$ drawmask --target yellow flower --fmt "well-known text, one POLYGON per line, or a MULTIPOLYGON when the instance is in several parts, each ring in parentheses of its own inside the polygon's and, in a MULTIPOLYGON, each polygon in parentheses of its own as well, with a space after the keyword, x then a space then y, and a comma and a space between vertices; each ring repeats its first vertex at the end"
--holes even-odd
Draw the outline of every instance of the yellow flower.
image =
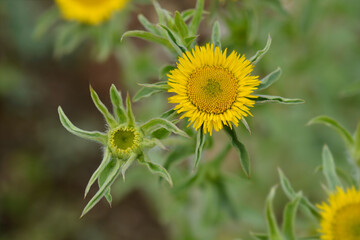
POLYGON ((341 188, 337 188, 337 191, 330 195, 328 204, 324 203, 318 206, 322 211, 321 214, 322 218, 321 223, 321 227, 319 230, 322 235, 321 238, 323 240, 360 240, 360 191, 358 191, 353 187, 345 191, 341 188))
POLYGON ((214 48, 213 45, 207 44, 205 48, 196 46, 191 53, 187 51, 183 56, 179 58, 176 69, 172 70, 169 75, 168 85, 170 86, 169 92, 173 92, 177 94, 169 98, 169 102, 177 104, 175 107, 178 113, 184 113, 181 118, 187 117, 190 122, 188 126, 192 124, 197 131, 202 126, 205 134, 208 130, 211 136, 213 128, 218 131, 225 125, 231 127, 231 122, 238 126, 239 120, 251 113, 248 108, 253 106, 255 101, 250 98, 257 98, 250 94, 256 89, 260 82, 257 76, 250 75, 254 67, 249 60, 234 51, 227 57, 227 50, 221 51, 219 47, 214 48))
POLYGON ((95 25, 100 23, 109 18, 115 11, 123 9, 128 0, 56 0, 59 7, 64 18, 68 20, 72 20, 89 24, 95 25))

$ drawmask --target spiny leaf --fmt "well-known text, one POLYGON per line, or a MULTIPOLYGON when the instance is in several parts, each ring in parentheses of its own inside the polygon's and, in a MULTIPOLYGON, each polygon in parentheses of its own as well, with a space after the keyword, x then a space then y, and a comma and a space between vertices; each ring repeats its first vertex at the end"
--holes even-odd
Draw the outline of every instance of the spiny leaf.
POLYGON ((161 81, 154 84, 142 83, 137 84, 143 87, 156 89, 161 90, 167 91, 169 88, 169 87, 166 81, 161 81))
POLYGON ((269 33, 267 40, 267 42, 264 48, 264 49, 257 51, 256 54, 249 59, 254 65, 258 63, 267 52, 269 50, 271 43, 272 40, 270 35, 269 33))
POLYGON ((317 124, 324 124, 334 129, 342 138, 348 147, 353 146, 354 142, 354 141, 350 133, 340 124, 335 120, 327 116, 318 116, 309 121, 308 125, 317 124))
POLYGON ((163 67, 160 72, 159 77, 161 79, 167 76, 167 73, 168 75, 170 71, 175 69, 175 66, 169 65, 167 65, 163 67))
POLYGON ((131 127, 135 126, 135 119, 132 109, 131 102, 129 94, 127 94, 126 104, 127 106, 127 112, 128 126, 131 127))
POLYGON ((180 33, 180 36, 181 34, 182 38, 185 38, 188 34, 188 28, 183 19, 181 15, 177 10, 175 13, 174 21, 175 19, 175 25, 180 33))
POLYGON ((121 93, 119 92, 114 84, 113 83, 110 89, 110 94, 111 100, 113 107, 113 113, 120 124, 126 122, 127 120, 126 113, 125 115, 125 110, 123 104, 121 93))
POLYGON ((269 240, 268 236, 266 235, 268 234, 258 233, 251 233, 251 236, 256 240, 269 240))
POLYGON ((100 164, 93 174, 92 175, 86 187, 85 191, 84 198, 86 197, 90 189, 93 184, 98 178, 100 175, 100 174, 105 168, 109 162, 111 158, 110 154, 109 149, 107 149, 104 151, 104 155, 102 160, 100 164))
POLYGON ((267 198, 266 203, 266 214, 267 224, 269 235, 269 239, 272 240, 282 240, 281 234, 276 220, 273 208, 273 200, 275 196, 276 188, 276 186, 272 187, 270 192, 267 198))
POLYGON ((282 73, 281 68, 278 67, 277 69, 272 72, 262 79, 261 78, 261 82, 257 89, 258 90, 262 90, 268 88, 270 86, 279 79, 282 73))
POLYGON ((326 144, 323 149, 322 155, 323 165, 323 173, 327 181, 329 187, 331 191, 337 190, 336 189, 336 187, 340 187, 342 186, 341 181, 340 181, 336 172, 336 169, 332 154, 326 144))
POLYGON ((220 31, 220 29, 219 23, 220 22, 216 21, 213 26, 212 31, 211 37, 211 41, 214 45, 214 47, 218 46, 221 49, 220 31))
POLYGON ((256 103, 273 103, 290 104, 301 104, 305 102, 304 100, 300 99, 294 99, 284 98, 279 96, 261 95, 256 95, 256 94, 254 95, 258 97, 254 99, 256 103))
POLYGON ((251 134, 251 130, 245 118, 241 118, 241 121, 247 130, 248 130, 249 134, 251 134))
POLYGON ((173 184, 172 179, 170 175, 165 168, 158 164, 154 163, 149 160, 147 156, 144 156, 143 160, 138 161, 142 164, 146 165, 150 171, 151 172, 154 174, 160 175, 162 177, 168 182, 171 187, 173 186, 173 184))
POLYGON ((39 19, 36 25, 33 35, 35 39, 38 39, 44 36, 45 33, 48 32, 51 27, 58 21, 59 17, 59 12, 58 8, 54 6, 45 12, 39 19))
POLYGON ((138 18, 139 22, 144 26, 144 28, 150 32, 155 34, 158 35, 160 34, 160 32, 156 27, 156 26, 148 21, 148 20, 144 15, 140 14, 139 13, 138 18))
POLYGON ((358 162, 360 161, 360 121, 357 126, 357 128, 354 135, 354 159, 357 163, 358 162))
MULTIPOLYGON (((282 169, 278 169, 278 173, 279 172, 281 186, 283 190, 286 195, 290 200, 294 200, 297 196, 298 195, 293 188, 290 183, 290 182, 281 170, 282 169)), ((318 219, 322 218, 321 217, 318 208, 317 208, 304 196, 302 196, 301 203, 301 205, 309 211, 310 211, 310 213, 318 219)))
POLYGON ((127 170, 131 165, 137 157, 137 155, 136 154, 132 154, 126 161, 122 166, 121 168, 121 172, 124 182, 125 180, 125 174, 127 170))
POLYGON ((91 97, 97 109, 101 112, 109 126, 113 127, 113 128, 117 126, 117 122, 116 121, 105 105, 102 102, 99 98, 97 94, 91 86, 90 85, 90 89, 91 97))
POLYGON ((234 128, 230 128, 229 126, 224 126, 224 129, 230 138, 233 146, 236 148, 239 153, 240 161, 241 166, 244 172, 247 177, 250 177, 250 162, 248 153, 243 143, 240 142, 237 136, 237 134, 234 128))
POLYGON ((183 137, 188 137, 188 136, 185 132, 180 129, 174 124, 168 120, 161 118, 154 118, 145 123, 141 126, 141 129, 144 131, 145 135, 149 135, 150 134, 156 130, 160 128, 163 128, 178 135, 185 136, 183 137))
POLYGON ((97 192, 89 202, 84 209, 81 216, 82 217, 94 207, 101 199, 105 195, 109 188, 113 183, 116 179, 120 172, 121 166, 120 160, 116 160, 115 162, 110 169, 104 182, 101 186, 97 192))
POLYGON ((55 41, 55 46, 54 55, 58 58, 70 53, 77 47, 79 46, 81 42, 87 38, 88 34, 88 32, 84 30, 84 25, 74 22, 75 23, 71 23, 64 25, 60 26, 56 29, 57 31, 57 37, 55 41))
POLYGON ((73 134, 82 138, 98 142, 104 144, 106 144, 107 140, 107 135, 103 133, 96 131, 86 131, 76 127, 71 122, 67 117, 60 106, 58 108, 59 117, 62 124, 66 130, 73 134))
POLYGON ((173 50, 174 48, 175 50, 179 56, 182 56, 183 53, 187 51, 186 47, 182 45, 182 44, 179 39, 178 39, 176 35, 170 28, 165 25, 160 24, 160 28, 161 26, 165 31, 167 35, 169 43, 171 44, 173 50))
POLYGON ((172 45, 170 43, 166 38, 156 35, 152 33, 140 30, 131 30, 133 31, 128 31, 123 34, 121 38, 121 42, 125 37, 135 37, 139 38, 162 45, 168 48, 173 49, 172 45))
POLYGON ((194 15, 195 11, 194 9, 190 9, 183 11, 181 14, 181 16, 185 22, 190 19, 194 15))
POLYGON ((286 205, 284 212, 282 230, 283 228, 283 233, 286 240, 296 240, 295 234, 294 231, 294 225, 296 214, 296 212, 298 208, 299 203, 302 197, 301 194, 298 194, 293 200, 286 205))
POLYGON ((163 10, 160 5, 156 0, 154 0, 153 3, 155 9, 157 14, 159 23, 164 24, 166 24, 166 20, 163 10))
POLYGON ((135 95, 133 98, 133 101, 136 102, 143 98, 149 97, 157 93, 159 93, 165 91, 166 91, 164 85, 163 87, 164 83, 162 82, 157 82, 159 83, 151 84, 143 84, 144 87, 139 90, 135 95))
POLYGON ((196 6, 195 10, 194 15, 190 23, 189 29, 192 34, 195 35, 197 34, 198 28, 202 17, 204 6, 204 0, 197 0, 196 6))
POLYGON ((168 169, 175 163, 181 160, 183 160, 193 154, 194 150, 194 148, 188 147, 178 146, 174 149, 173 149, 166 159, 164 164, 164 168, 168 169))
POLYGON ((206 136, 205 135, 203 132, 203 127, 200 127, 200 130, 198 131, 196 145, 195 154, 194 165, 194 169, 197 169, 199 163, 202 157, 202 152, 204 147, 205 139, 206 136))

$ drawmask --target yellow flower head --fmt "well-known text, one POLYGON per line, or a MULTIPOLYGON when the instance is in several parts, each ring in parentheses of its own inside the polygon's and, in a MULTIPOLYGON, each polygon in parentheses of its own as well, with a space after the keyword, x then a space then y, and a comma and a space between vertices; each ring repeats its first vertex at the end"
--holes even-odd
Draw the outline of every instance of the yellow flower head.
POLYGON ((322 216, 320 232, 322 234, 321 239, 324 240, 360 240, 360 191, 357 191, 354 187, 345 191, 339 187, 336 192, 330 195, 329 199, 329 203, 324 203, 318 206, 322 211, 321 216, 322 216))
POLYGON ((191 53, 187 51, 183 56, 179 58, 176 69, 172 70, 168 76, 169 80, 168 83, 170 87, 169 92, 173 92, 177 94, 169 98, 169 102, 177 104, 175 109, 179 113, 183 113, 182 118, 187 117, 196 130, 203 126, 204 134, 208 131, 211 136, 213 128, 218 131, 225 125, 231 127, 231 123, 238 125, 239 120, 251 113, 248 108, 253 106, 255 102, 251 98, 257 97, 251 95, 260 83, 257 76, 250 75, 254 67, 249 60, 234 51, 227 57, 227 50, 221 51, 219 47, 214 48, 213 45, 207 44, 205 48, 196 46, 191 53))
POLYGON ((59 7, 64 18, 68 20, 74 20, 76 21, 94 25, 98 24, 109 18, 113 13, 115 11, 123 9, 128 0, 56 0, 59 7))

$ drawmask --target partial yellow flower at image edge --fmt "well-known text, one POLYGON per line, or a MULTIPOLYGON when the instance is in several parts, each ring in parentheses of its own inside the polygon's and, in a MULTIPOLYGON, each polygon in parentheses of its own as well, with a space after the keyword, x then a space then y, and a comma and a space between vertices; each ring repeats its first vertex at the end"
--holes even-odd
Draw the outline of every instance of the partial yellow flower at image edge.
POLYGON ((62 16, 67 20, 71 20, 93 25, 96 25, 106 20, 115 12, 123 9, 128 1, 129 0, 55 0, 60 9, 62 16))
POLYGON ((360 191, 356 190, 355 187, 349 188, 344 191, 342 188, 338 187, 336 191, 329 196, 328 203, 323 203, 318 206, 322 211, 321 214, 322 218, 320 231, 322 240, 360 240, 360 191))

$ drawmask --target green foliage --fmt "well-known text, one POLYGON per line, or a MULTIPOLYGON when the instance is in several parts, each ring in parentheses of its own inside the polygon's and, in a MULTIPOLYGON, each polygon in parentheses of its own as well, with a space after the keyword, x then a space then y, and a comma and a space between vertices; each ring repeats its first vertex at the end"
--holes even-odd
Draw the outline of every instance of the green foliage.
POLYGON ((337 174, 335 165, 332 154, 331 153, 328 147, 325 145, 323 149, 322 157, 323 161, 323 173, 327 181, 329 189, 332 192, 336 190, 336 187, 341 187, 342 185, 337 174))
POLYGON ((135 30, 125 32, 122 36, 122 40, 127 37, 135 37, 165 46, 166 48, 180 56, 186 51, 193 47, 196 39, 199 25, 203 14, 204 0, 198 0, 195 9, 190 9, 183 12, 175 11, 174 16, 160 6, 158 2, 154 1, 153 4, 159 20, 159 24, 151 24, 143 15, 139 15, 138 18, 140 22, 147 31, 135 30), (189 24, 185 23, 190 20, 189 24))
POLYGON ((200 161, 202 157, 202 152, 204 147, 206 135, 203 132, 203 128, 201 127, 197 134, 196 147, 195 151, 194 168, 195 169, 197 168, 200 161))
POLYGON ((249 156, 244 144, 243 143, 239 141, 235 128, 224 126, 224 129, 226 133, 227 133, 231 140, 232 145, 235 147, 239 154, 240 163, 242 168, 244 172, 247 177, 250 177, 251 172, 250 169, 250 161, 249 156))

